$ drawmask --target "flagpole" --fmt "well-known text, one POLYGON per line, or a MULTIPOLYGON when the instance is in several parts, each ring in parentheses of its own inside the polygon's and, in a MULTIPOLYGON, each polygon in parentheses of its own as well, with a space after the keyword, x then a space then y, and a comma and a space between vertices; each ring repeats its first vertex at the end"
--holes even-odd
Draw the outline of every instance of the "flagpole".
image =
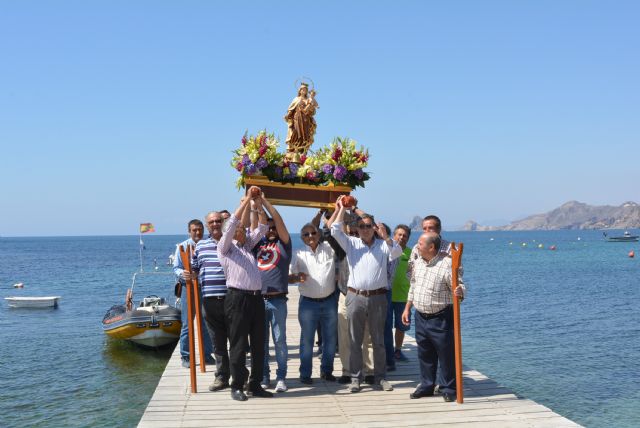
POLYGON ((139 238, 139 249, 140 267, 140 272, 143 272, 142 257, 143 243, 142 238, 142 234, 140 231, 139 238))

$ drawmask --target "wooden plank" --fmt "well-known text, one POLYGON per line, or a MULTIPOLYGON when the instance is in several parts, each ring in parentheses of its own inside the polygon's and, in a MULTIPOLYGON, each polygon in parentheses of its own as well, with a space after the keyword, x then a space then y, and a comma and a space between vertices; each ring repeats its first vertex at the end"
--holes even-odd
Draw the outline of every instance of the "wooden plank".
MULTIPOLYGON (((289 376, 287 380, 288 392, 277 394, 272 399, 252 398, 245 402, 232 401, 228 390, 213 393, 208 391, 208 386, 214 379, 214 367, 206 367, 207 373, 197 373, 197 394, 190 393, 189 371, 181 367, 179 348, 174 351, 138 426, 144 428, 234 426, 333 427, 358 427, 437 426, 512 427, 575 427, 579 425, 528 399, 517 396, 513 392, 477 371, 467 367, 463 368, 465 404, 445 403, 439 395, 412 401, 408 395, 416 388, 419 375, 415 338, 405 335, 404 352, 411 360, 397 363, 397 370, 388 374, 388 379, 394 387, 392 392, 377 391, 365 385, 359 394, 351 394, 345 385, 320 380, 320 358, 313 358, 313 385, 304 385, 298 381, 299 356, 298 349, 300 330, 297 318, 298 289, 290 286, 290 293, 287 324, 287 336, 289 351, 289 376)), ((341 373, 340 359, 336 356, 333 373, 341 373)), ((273 367, 276 359, 271 358, 273 367)))

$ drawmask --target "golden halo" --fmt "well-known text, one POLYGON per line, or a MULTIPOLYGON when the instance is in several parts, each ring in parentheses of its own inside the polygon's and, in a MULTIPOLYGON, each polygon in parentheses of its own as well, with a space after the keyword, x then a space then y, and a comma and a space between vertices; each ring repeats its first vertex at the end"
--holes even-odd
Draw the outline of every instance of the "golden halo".
POLYGON ((315 90, 315 86, 313 80, 307 77, 303 76, 296 80, 294 85, 296 90, 300 88, 298 87, 303 83, 307 84, 308 87, 310 82, 310 90, 315 90))

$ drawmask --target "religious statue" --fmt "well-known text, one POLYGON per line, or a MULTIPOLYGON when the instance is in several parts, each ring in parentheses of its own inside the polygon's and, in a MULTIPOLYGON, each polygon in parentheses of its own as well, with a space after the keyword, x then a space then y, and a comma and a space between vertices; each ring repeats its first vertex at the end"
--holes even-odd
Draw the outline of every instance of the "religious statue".
POLYGON ((309 91, 308 83, 303 82, 298 89, 298 93, 291 103, 284 118, 288 125, 288 129, 286 141, 287 147, 287 152, 286 157, 290 162, 299 163, 301 155, 305 155, 313 143, 317 125, 314 116, 319 103, 315 100, 316 90, 309 91))

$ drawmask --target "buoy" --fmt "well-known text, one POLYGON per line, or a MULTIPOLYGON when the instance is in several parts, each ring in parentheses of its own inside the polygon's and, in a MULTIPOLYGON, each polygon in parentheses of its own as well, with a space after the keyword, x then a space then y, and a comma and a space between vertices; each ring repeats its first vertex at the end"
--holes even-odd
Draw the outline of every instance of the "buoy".
POLYGON ((23 288, 24 286, 24 284, 22 283, 17 283, 12 286, 15 288, 23 288))
POLYGON ((581 239, 581 237, 578 237, 577 240, 580 241, 581 239))
POLYGON ((630 258, 634 258, 635 254, 633 250, 629 252, 628 255, 630 258))
POLYGON ((542 248, 540 249, 544 248, 543 244, 539 244, 538 247, 538 248, 542 248))
POLYGON ((523 247, 528 245, 526 244, 528 243, 524 243, 523 241, 522 245, 523 247))
POLYGON ((513 245, 513 242, 509 242, 509 245, 513 245))
POLYGON ((490 241, 493 241, 494 239, 495 238, 490 238, 490 241))
POLYGON ((556 246, 554 245, 552 245, 548 248, 551 250, 556 250, 556 246))

